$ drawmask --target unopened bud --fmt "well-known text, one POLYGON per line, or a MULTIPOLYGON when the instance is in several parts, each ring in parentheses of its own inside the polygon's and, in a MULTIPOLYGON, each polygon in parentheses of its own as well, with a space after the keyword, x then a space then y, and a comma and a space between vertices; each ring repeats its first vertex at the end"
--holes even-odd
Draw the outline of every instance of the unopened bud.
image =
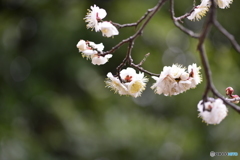
POLYGON ((226 95, 227 95, 232 98, 232 95, 234 91, 235 90, 231 87, 227 87, 226 90, 226 95))

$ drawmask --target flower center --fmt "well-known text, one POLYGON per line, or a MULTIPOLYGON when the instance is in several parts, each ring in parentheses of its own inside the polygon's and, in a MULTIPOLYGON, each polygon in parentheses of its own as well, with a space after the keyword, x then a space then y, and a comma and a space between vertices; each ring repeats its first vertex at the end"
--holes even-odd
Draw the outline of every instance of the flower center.
POLYGON ((189 77, 194 77, 194 74, 193 69, 192 69, 189 75, 189 77))
POLYGON ((98 13, 97 11, 96 15, 96 19, 98 22, 101 21, 101 18, 99 18, 98 13))
POLYGON ((175 78, 175 81, 178 83, 181 79, 182 78, 175 78))
POLYGON ((140 81, 136 81, 135 83, 131 85, 129 92, 134 94, 135 93, 136 93, 142 90, 143 88, 144 90, 144 86, 140 81))
POLYGON ((107 33, 109 32, 109 29, 105 28, 101 30, 102 32, 106 34, 107 33))
POLYGON ((124 80, 126 81, 124 82, 131 82, 132 80, 132 76, 127 75, 124 80))
POLYGON ((209 112, 211 112, 212 108, 212 106, 210 105, 207 106, 206 105, 204 109, 209 112))

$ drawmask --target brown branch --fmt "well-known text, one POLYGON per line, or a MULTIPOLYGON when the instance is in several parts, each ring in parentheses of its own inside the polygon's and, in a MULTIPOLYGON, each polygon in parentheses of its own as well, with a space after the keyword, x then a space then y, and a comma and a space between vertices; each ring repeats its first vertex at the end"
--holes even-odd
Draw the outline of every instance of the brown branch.
POLYGON ((233 99, 227 99, 220 94, 214 86, 211 86, 211 90, 214 95, 223 100, 226 104, 232 108, 237 112, 240 114, 240 107, 237 105, 233 103, 232 104, 233 99))
POLYGON ((151 53, 147 53, 144 57, 140 62, 138 65, 139 66, 140 66, 145 62, 147 58, 150 54, 151 53))
MULTIPOLYGON (((161 7, 167 0, 159 0, 158 4, 154 7, 153 8, 148 10, 145 14, 145 16, 148 12, 152 13, 148 16, 147 17, 145 21, 142 25, 136 32, 136 33, 128 38, 123 40, 116 45, 110 50, 105 52, 102 54, 103 56, 107 54, 113 53, 114 52, 125 43, 127 43, 134 40, 139 36, 141 35, 144 29, 149 22, 152 18, 157 12, 161 7)), ((144 18, 143 18, 139 21, 141 22, 144 18)), ((143 17, 145 17, 144 15, 143 17)))
POLYGON ((210 91, 216 96, 221 99, 228 105, 233 108, 233 109, 239 113, 240 113, 240 107, 231 102, 220 94, 215 87, 213 83, 211 75, 211 71, 207 56, 203 46, 204 42, 205 39, 209 32, 211 27, 214 23, 214 19, 216 19, 215 11, 216 7, 214 1, 212 0, 212 4, 210 8, 210 13, 207 21, 203 29, 203 31, 200 37, 199 38, 199 42, 197 48, 199 50, 201 59, 205 73, 207 81, 207 83, 205 91, 203 95, 203 100, 206 100, 208 92, 210 91))
POLYGON ((194 38, 199 38, 199 35, 194 32, 193 31, 188 29, 181 25, 178 21, 182 19, 187 17, 188 14, 190 15, 193 11, 194 10, 193 8, 190 12, 182 16, 177 18, 175 17, 174 6, 174 0, 170 0, 170 9, 171 17, 173 21, 175 26, 177 27, 182 31, 188 35, 194 38))
POLYGON ((127 53, 122 63, 116 68, 117 72, 117 75, 121 83, 122 81, 122 80, 120 76, 120 72, 121 70, 127 63, 131 64, 132 60, 131 55, 132 49, 134 45, 134 41, 132 40, 128 42, 130 43, 129 44, 127 53))
MULTIPOLYGON (((120 42, 110 50, 105 52, 102 54, 103 56, 114 52, 125 43, 129 43, 129 45, 127 53, 124 59, 121 64, 116 68, 118 77, 122 83, 122 81, 120 75, 119 77, 120 71, 123 67, 123 66, 127 65, 128 62, 129 64, 129 65, 143 72, 153 76, 159 76, 158 74, 152 73, 151 72, 144 69, 138 65, 134 64, 132 59, 131 54, 135 39, 142 34, 142 33, 144 29, 152 18, 159 10, 161 7, 167 0, 159 0, 158 4, 154 7, 152 9, 148 9, 148 10, 142 18, 137 22, 136 21, 137 26, 139 24, 145 19, 145 20, 138 30, 135 33, 135 34, 126 39, 125 39, 120 42)), ((130 23, 129 25, 131 25, 130 23)))
POLYGON ((196 7, 194 6, 189 12, 183 15, 178 17, 174 17, 174 20, 177 21, 181 21, 181 20, 186 18, 191 15, 191 14, 194 10, 196 7))
POLYGON ((240 101, 240 97, 236 98, 233 98, 229 99, 231 98, 226 98, 227 101, 232 102, 240 101))
POLYGON ((144 21, 145 18, 153 11, 155 7, 152 8, 147 10, 147 12, 136 22, 135 23, 121 24, 113 22, 111 23, 114 25, 118 28, 131 27, 135 26, 136 27, 143 21, 144 21))
POLYGON ((130 65, 131 66, 137 69, 138 70, 143 72, 151 76, 155 76, 159 77, 161 75, 159 74, 153 73, 149 71, 142 68, 141 65, 145 62, 146 58, 151 54, 149 53, 148 52, 140 62, 141 63, 137 64, 133 63, 133 60, 130 65))
POLYGON ((161 74, 156 74, 144 69, 138 65, 137 65, 133 63, 132 63, 129 65, 139 70, 140 71, 141 71, 151 76, 155 76, 159 77, 160 75, 161 74))
POLYGON ((228 38, 236 51, 240 53, 240 46, 235 39, 235 37, 226 30, 215 18, 213 21, 214 26, 224 35, 228 38))

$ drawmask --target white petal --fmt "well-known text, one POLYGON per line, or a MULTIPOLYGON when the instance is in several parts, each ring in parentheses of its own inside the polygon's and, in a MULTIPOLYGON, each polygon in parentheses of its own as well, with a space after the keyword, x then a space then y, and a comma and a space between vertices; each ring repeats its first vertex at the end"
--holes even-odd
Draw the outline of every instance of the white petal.
POLYGON ((209 1, 211 0, 202 0, 201 4, 195 7, 194 11, 191 13, 191 15, 187 17, 189 20, 199 20, 204 16, 205 16, 207 12, 211 2, 209 1))
POLYGON ((195 64, 191 64, 193 65, 189 65, 188 68, 188 72, 190 76, 190 80, 192 81, 192 87, 190 88, 195 88, 196 86, 197 85, 201 83, 202 82, 202 78, 200 74, 200 71, 201 67, 197 67, 197 65, 195 64))
POLYGON ((107 37, 111 37, 115 35, 118 35, 119 33, 116 27, 114 26, 109 22, 103 21, 105 22, 99 23, 99 27, 102 32, 102 35, 107 37))
POLYGON ((109 72, 107 75, 108 79, 105 81, 107 86, 108 87, 112 89, 116 92, 120 94, 121 95, 128 95, 128 92, 126 86, 123 85, 125 84, 122 84, 118 78, 113 76, 112 73, 109 72))
POLYGON ((99 50, 97 51, 102 52, 104 48, 104 45, 102 43, 98 44, 96 44, 93 42, 89 42, 89 46, 94 49, 99 50))
POLYGON ((222 9, 229 8, 231 3, 234 1, 232 0, 215 0, 215 1, 219 7, 220 8, 222 9))
POLYGON ((79 50, 81 52, 87 49, 87 46, 85 41, 84 40, 80 40, 77 44, 76 46, 79 50))
POLYGON ((136 72, 135 69, 129 67, 126 69, 121 70, 120 75, 121 78, 124 79, 125 79, 126 76, 130 76, 135 77, 136 76, 136 72))
POLYGON ((97 51, 92 50, 88 49, 90 50, 86 50, 82 52, 84 55, 89 56, 95 54, 97 54, 97 51))
POLYGON ((107 13, 105 9, 99 9, 98 12, 98 18, 102 19, 106 17, 107 13))
POLYGON ((97 65, 102 65, 106 63, 107 61, 108 63, 108 59, 112 57, 112 55, 108 55, 107 57, 107 55, 103 57, 104 56, 100 56, 96 54, 92 56, 92 64, 97 65))

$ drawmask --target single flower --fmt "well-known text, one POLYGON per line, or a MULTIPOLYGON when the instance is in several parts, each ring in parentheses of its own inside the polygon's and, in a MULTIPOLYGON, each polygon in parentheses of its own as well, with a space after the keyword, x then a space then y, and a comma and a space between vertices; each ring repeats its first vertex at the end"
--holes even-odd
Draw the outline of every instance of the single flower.
POLYGON ((86 23, 87 21, 87 27, 88 29, 91 28, 93 29, 94 28, 97 33, 100 30, 99 25, 99 21, 100 21, 104 18, 106 17, 107 13, 105 9, 100 8, 94 4, 95 5, 90 7, 91 9, 91 10, 89 9, 87 14, 85 18, 84 17, 85 21, 86 23))
POLYGON ((111 22, 103 21, 105 22, 99 23, 99 27, 101 31, 103 36, 107 37, 111 37, 115 35, 118 35, 119 33, 116 27, 114 25, 113 26, 111 22))
POLYGON ((127 87, 122 83, 121 82, 117 76, 113 76, 111 72, 110 71, 107 75, 108 78, 107 79, 105 82, 106 83, 106 87, 110 88, 110 89, 114 90, 114 92, 119 94, 122 95, 128 95, 127 87))
POLYGON ((208 124, 219 124, 227 115, 228 110, 226 106, 221 99, 214 99, 208 102, 203 103, 202 99, 198 104, 197 106, 199 113, 199 117, 201 117, 205 123, 206 122, 208 124))
POLYGON ((222 9, 229 8, 231 3, 234 1, 232 0, 215 0, 215 1, 219 7, 220 8, 222 9))
POLYGON ((190 89, 191 83, 191 82, 189 79, 189 75, 182 66, 173 64, 172 66, 165 66, 159 77, 158 77, 153 76, 152 78, 157 81, 151 86, 152 90, 153 88, 157 94, 163 94, 166 96, 176 95, 180 93, 184 92, 189 89, 190 89))
POLYGON ((187 17, 189 20, 194 20, 192 21, 199 20, 204 16, 205 16, 208 10, 209 10, 210 2, 209 0, 202 0, 201 4, 195 7, 194 11, 191 13, 191 15, 187 17))
POLYGON ((103 49, 104 49, 104 45, 102 43, 98 44, 93 43, 95 42, 80 40, 77 44, 76 46, 82 54, 82 56, 92 60, 92 64, 97 65, 102 65, 106 63, 112 56, 112 54, 102 55, 103 49))
POLYGON ((101 54, 102 50, 103 52, 104 46, 102 43, 98 44, 94 44, 96 43, 89 41, 81 40, 77 43, 76 47, 80 50, 78 51, 81 52, 83 56, 83 57, 92 58, 89 56, 96 54, 100 52, 101 54))
POLYGON ((148 80, 148 79, 144 77, 144 73, 136 73, 136 71, 132 68, 128 67, 127 69, 124 69, 120 71, 120 75, 121 80, 120 81, 118 77, 115 77, 111 74, 113 73, 108 73, 107 76, 106 85, 113 90, 121 95, 130 95, 135 98, 140 96, 143 90, 145 90, 146 83, 148 80))

